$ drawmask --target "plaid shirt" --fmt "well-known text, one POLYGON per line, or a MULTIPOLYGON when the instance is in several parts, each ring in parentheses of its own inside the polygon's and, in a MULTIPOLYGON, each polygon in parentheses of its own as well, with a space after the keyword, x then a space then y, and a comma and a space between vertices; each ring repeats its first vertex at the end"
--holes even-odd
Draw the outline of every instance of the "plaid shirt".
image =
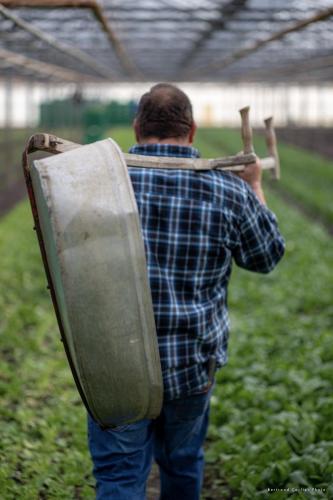
MULTIPOLYGON (((227 287, 231 273, 232 259, 240 266, 249 270, 265 273, 273 269, 284 253, 284 242, 278 231, 276 219, 273 213, 260 203, 250 187, 239 178, 228 172, 137 168, 129 168, 139 212, 145 246, 163 376, 165 400, 169 400, 205 391, 209 386, 211 375, 209 371, 214 365, 220 367, 226 363, 229 325, 227 305, 227 287)), ((129 153, 148 155, 184 157, 199 157, 198 151, 191 147, 161 144, 134 145, 129 153)))

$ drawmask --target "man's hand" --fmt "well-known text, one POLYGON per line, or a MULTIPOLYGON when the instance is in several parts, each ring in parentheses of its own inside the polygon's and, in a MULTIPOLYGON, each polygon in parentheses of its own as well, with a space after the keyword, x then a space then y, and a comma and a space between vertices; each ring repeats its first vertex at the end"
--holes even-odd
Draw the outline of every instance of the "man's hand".
POLYGON ((246 166, 244 172, 238 172, 237 175, 250 185, 262 204, 266 204, 261 182, 262 178, 262 170, 260 160, 257 156, 256 163, 253 163, 246 166))

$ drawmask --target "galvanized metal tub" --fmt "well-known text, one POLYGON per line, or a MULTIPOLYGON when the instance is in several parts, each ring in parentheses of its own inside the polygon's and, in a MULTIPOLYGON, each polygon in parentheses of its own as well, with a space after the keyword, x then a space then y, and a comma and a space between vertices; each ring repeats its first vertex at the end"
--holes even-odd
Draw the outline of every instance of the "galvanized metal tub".
POLYGON ((92 417, 104 427, 114 427, 145 418, 154 418, 159 414, 162 402, 162 379, 151 297, 147 274, 144 247, 136 203, 122 152, 114 141, 108 139, 55 156, 35 161, 30 168, 30 173, 41 233, 55 299, 57 312, 71 367, 82 397, 92 417))

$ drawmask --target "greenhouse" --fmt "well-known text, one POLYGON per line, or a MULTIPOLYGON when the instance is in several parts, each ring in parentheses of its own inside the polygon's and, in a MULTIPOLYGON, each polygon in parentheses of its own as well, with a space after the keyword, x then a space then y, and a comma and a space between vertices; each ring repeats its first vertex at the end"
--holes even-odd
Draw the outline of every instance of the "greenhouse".
MULTIPOLYGON (((210 421, 205 446, 205 468, 201 498, 208 500, 284 498, 317 499, 333 498, 333 466, 332 327, 333 143, 333 2, 329 0, 139 0, 0 0, 0 390, 2 401, 0 412, 0 497, 4 499, 95 499, 95 483, 87 444, 85 399, 68 362, 49 293, 50 276, 45 274, 27 190, 35 164, 52 152, 65 152, 51 158, 54 165, 75 148, 87 147, 87 160, 93 160, 93 149, 110 137, 119 145, 124 164, 137 166, 128 151, 137 140, 132 125, 138 111, 140 97, 159 81, 177 86, 190 97, 197 129, 193 145, 201 152, 195 168, 221 168, 240 165, 239 154, 246 164, 246 154, 256 154, 262 159, 263 173, 263 185, 268 207, 275 213, 286 245, 282 261, 270 275, 251 273, 234 265, 228 291, 228 305, 231 323, 227 364, 217 371, 210 403, 210 421), (238 113, 248 107, 254 147, 248 150, 244 141, 244 116, 238 113), (30 165, 22 169, 22 155, 28 144, 30 165)), ((160 499, 159 467, 154 462, 147 484, 147 500, 160 499)), ((124 325, 132 316, 121 310, 124 325)), ((136 245, 129 237, 124 251, 136 245)), ((122 278, 116 284, 124 291, 122 278)), ((51 296, 55 300, 51 278, 51 296)), ((140 276, 140 286, 146 287, 140 276)))

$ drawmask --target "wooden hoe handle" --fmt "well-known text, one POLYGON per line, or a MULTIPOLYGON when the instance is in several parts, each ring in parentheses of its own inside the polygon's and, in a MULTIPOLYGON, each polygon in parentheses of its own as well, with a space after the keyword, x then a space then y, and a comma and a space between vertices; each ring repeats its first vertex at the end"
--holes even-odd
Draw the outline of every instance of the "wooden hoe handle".
POLYGON ((265 126, 265 131, 266 141, 268 152, 270 157, 274 159, 275 166, 272 170, 272 178, 276 180, 280 180, 280 165, 278 152, 277 147, 277 143, 276 136, 273 125, 273 117, 269 117, 264 120, 265 126))
POLYGON ((254 153, 254 150, 252 140, 252 130, 249 119, 249 114, 250 108, 251 107, 247 106, 239 110, 241 117, 241 132, 243 143, 243 150, 244 154, 254 153))

